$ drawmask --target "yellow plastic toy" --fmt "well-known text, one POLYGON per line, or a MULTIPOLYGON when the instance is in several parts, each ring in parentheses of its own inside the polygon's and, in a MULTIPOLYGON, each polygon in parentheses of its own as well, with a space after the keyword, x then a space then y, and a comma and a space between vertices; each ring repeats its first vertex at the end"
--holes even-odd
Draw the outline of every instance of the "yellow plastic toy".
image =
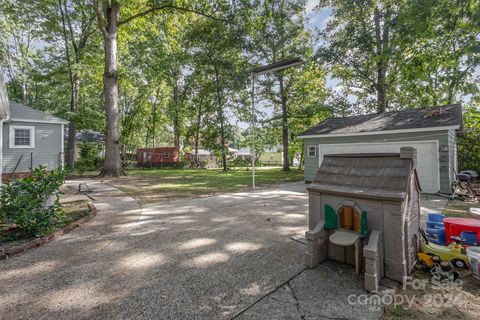
POLYGON ((462 239, 457 237, 451 237, 454 242, 447 246, 443 246, 431 243, 428 243, 428 240, 422 242, 420 251, 425 254, 432 256, 437 256, 443 261, 448 261, 452 263, 452 265, 458 268, 468 268, 468 258, 462 245, 461 242, 462 239))
POLYGON ((420 251, 417 255, 418 260, 420 263, 424 271, 430 270, 434 265, 432 256, 421 252, 420 251))

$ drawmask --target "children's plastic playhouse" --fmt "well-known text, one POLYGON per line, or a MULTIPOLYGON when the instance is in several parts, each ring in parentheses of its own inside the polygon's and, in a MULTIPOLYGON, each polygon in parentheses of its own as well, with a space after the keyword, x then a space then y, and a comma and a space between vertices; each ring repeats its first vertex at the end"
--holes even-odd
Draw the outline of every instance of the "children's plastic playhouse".
POLYGON ((419 194, 421 190, 416 172, 417 154, 415 149, 410 147, 402 147, 399 154, 365 154, 343 155, 326 155, 311 185, 307 188, 309 195, 309 229, 306 233, 305 265, 312 268, 327 258, 355 265, 357 273, 365 269, 365 290, 376 291, 381 278, 385 277, 402 282, 415 265, 420 239, 419 229, 420 213, 419 194))

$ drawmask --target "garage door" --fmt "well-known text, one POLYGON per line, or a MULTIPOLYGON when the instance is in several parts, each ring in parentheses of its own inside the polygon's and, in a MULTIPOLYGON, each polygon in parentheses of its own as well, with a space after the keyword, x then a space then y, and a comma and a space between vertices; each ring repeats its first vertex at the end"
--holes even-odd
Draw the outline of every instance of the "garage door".
POLYGON ((418 141, 416 142, 393 142, 371 143, 339 144, 319 144, 319 165, 323 160, 323 156, 330 154, 370 153, 399 153, 402 146, 409 146, 417 149, 418 165, 417 171, 422 189, 424 193, 437 193, 439 190, 439 169, 437 141, 418 141))

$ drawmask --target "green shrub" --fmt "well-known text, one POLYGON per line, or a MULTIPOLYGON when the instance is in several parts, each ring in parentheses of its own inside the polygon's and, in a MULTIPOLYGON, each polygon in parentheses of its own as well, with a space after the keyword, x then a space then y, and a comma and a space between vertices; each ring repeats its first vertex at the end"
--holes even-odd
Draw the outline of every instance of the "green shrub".
POLYGON ((475 170, 480 172, 480 108, 466 107, 464 115, 464 133, 458 137, 457 145, 458 149, 459 170, 475 170))
POLYGON ((236 167, 247 167, 251 166, 251 160, 244 160, 240 158, 235 158, 235 159, 228 162, 229 166, 236 167))
POLYGON ((97 144, 89 142, 81 144, 80 157, 75 164, 75 170, 81 174, 87 171, 94 171, 100 169, 102 165, 102 160, 100 156, 99 157, 100 150, 97 144))
POLYGON ((65 178, 65 172, 60 169, 48 172, 44 165, 32 170, 30 176, 3 185, 0 200, 1 204, 0 213, 1 220, 8 224, 14 224, 20 227, 24 236, 32 236, 41 237, 51 232, 54 225, 60 221, 62 217, 62 210, 59 201, 59 188, 63 185, 65 178))

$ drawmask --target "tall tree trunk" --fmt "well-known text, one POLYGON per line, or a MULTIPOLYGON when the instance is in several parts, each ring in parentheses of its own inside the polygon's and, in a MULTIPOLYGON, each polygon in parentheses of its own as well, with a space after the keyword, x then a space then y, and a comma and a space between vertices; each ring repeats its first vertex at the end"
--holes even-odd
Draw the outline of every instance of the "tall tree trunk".
POLYGON ((389 29, 390 7, 386 8, 384 19, 383 30, 380 23, 381 17, 381 13, 377 6, 374 11, 374 17, 377 58, 378 58, 377 65, 377 81, 376 85, 377 97, 377 113, 385 113, 388 107, 387 88, 386 78, 388 59, 386 56, 389 44, 389 29))
POLYGON ((21 82, 22 94, 22 103, 25 105, 29 104, 28 103, 27 88, 27 84, 26 80, 22 80, 21 82))
MULTIPOLYGON (((70 120, 68 131, 67 148, 68 155, 67 156, 67 167, 71 169, 75 168, 75 152, 76 132, 76 128, 75 117, 70 120)), ((80 87, 80 81, 76 72, 72 74, 71 93, 70 109, 71 113, 75 115, 77 111, 78 107, 78 103, 80 87)))
POLYGON ((117 1, 112 1, 111 5, 106 8, 106 34, 104 34, 105 66, 104 77, 104 94, 107 124, 107 130, 104 168, 102 174, 105 176, 119 176, 122 172, 120 146, 118 100, 117 65, 117 51, 118 27, 117 25, 119 17, 120 5, 117 1))
MULTIPOLYGON (((62 24, 62 32, 65 48, 65 57, 67 61, 70 84, 70 110, 74 115, 76 112, 78 103, 79 83, 78 75, 75 71, 75 75, 73 74, 72 67, 72 62, 70 56, 69 43, 68 43, 64 8, 61 0, 58 0, 58 5, 61 16, 62 24)), ((75 147, 76 133, 75 120, 70 118, 70 122, 68 127, 67 150, 67 168, 73 170, 75 166, 75 147)))
POLYGON ((227 156, 228 149, 226 145, 225 136, 224 120, 223 107, 221 97, 220 88, 219 73, 216 65, 214 63, 215 74, 216 86, 216 90, 218 105, 218 112, 220 123, 220 130, 222 150, 222 159, 223 171, 228 171, 227 162, 226 158, 227 156))
POLYGON ((174 128, 174 145, 177 151, 180 151, 180 129, 179 108, 179 103, 178 90, 176 85, 173 92, 173 99, 175 104, 174 111, 174 117, 173 122, 174 128))
POLYGON ((298 165, 298 170, 301 170, 303 162, 304 156, 304 151, 302 151, 300 156, 299 167, 298 165))
POLYGON ((202 102, 201 102, 198 110, 196 127, 195 130, 195 162, 199 162, 198 154, 199 142, 199 137, 201 121, 202 111, 202 102))
POLYGON ((62 32, 65 48, 65 57, 67 62, 70 84, 70 109, 72 116, 69 126, 67 142, 67 167, 73 169, 75 165, 75 147, 76 127, 75 118, 78 108, 80 89, 80 76, 77 70, 80 63, 81 54, 87 45, 87 41, 93 31, 89 27, 91 22, 93 22, 95 16, 93 14, 87 24, 87 26, 84 30, 83 24, 79 31, 81 31, 79 39, 77 44, 74 35, 75 32, 72 26, 68 11, 68 5, 67 0, 58 0, 58 8, 60 13, 62 25, 62 32), (71 59, 70 48, 70 44, 73 50, 73 59, 71 59), (67 20, 68 23, 70 33, 67 33, 67 20))
POLYGON ((227 171, 228 170, 227 163, 227 159, 226 159, 228 151, 228 147, 226 145, 225 135, 224 122, 223 109, 221 105, 219 105, 220 128, 221 139, 222 149, 222 159, 223 171, 227 171))
MULTIPOLYGON (((156 137, 156 114, 160 92, 160 87, 159 85, 156 92, 155 101, 152 107, 152 147, 155 147, 156 143, 155 139, 156 137)), ((147 135, 148 137, 148 133, 147 131, 147 135)))
POLYGON ((279 86, 281 98, 282 118, 282 130, 283 152, 283 171, 289 171, 290 169, 289 158, 288 154, 289 148, 289 142, 288 125, 287 102, 287 98, 284 91, 284 80, 282 74, 279 77, 279 86))

